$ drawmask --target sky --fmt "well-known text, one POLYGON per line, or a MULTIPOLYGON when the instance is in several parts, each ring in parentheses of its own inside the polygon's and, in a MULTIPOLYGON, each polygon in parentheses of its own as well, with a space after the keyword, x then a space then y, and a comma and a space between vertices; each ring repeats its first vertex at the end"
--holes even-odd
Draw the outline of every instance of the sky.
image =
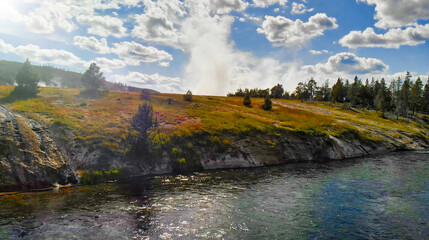
POLYGON ((287 91, 293 91, 298 83, 314 78, 320 85, 329 79, 331 86, 339 77, 352 80, 356 74, 361 80, 385 78, 388 82, 400 76, 404 78, 406 70, 412 73, 413 78, 420 76, 425 83, 429 77, 429 0, 0 0, 0 59, 23 62, 27 57, 34 64, 49 65, 83 73, 93 61, 101 68, 107 80, 169 93, 183 93, 190 89, 194 94, 215 95, 224 95, 239 88, 268 88, 280 83, 287 91))

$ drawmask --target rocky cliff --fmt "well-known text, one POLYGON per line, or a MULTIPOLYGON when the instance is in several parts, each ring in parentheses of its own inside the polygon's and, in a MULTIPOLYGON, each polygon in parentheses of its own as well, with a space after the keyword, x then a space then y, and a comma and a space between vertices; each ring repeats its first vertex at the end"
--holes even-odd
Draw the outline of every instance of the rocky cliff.
MULTIPOLYGON (((123 168, 131 175, 140 175, 224 168, 253 167, 292 162, 338 160, 398 150, 420 150, 429 148, 429 133, 428 116, 422 115, 398 119, 393 115, 382 118, 375 110, 349 109, 340 104, 324 103, 304 103, 299 101, 273 100, 273 109, 267 112, 261 109, 264 99, 252 99, 252 108, 243 106, 242 98, 230 97, 194 96, 192 102, 183 101, 183 95, 153 93, 150 102, 159 124, 158 128, 150 133, 151 152, 144 156, 128 156, 130 148, 129 138, 133 133, 130 123, 140 104, 149 101, 141 99, 139 93, 106 91, 98 98, 83 98, 78 89, 41 88, 37 98, 16 101, 0 108, 0 191, 19 188, 30 189, 50 186, 56 183, 62 184, 76 182, 75 170, 95 171, 123 168)), ((14 88, 0 87, 0 94, 6 95, 14 88)))
POLYGON ((76 175, 67 162, 67 160, 56 144, 52 139, 52 133, 43 125, 36 121, 11 112, 5 106, 0 106, 0 191, 6 191, 12 189, 32 189, 48 187, 55 183, 62 184, 76 182, 76 175))

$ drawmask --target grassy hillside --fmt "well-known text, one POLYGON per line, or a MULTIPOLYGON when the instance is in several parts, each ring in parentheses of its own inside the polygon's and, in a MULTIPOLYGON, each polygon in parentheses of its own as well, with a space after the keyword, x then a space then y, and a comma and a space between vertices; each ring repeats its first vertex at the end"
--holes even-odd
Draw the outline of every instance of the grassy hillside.
MULTIPOLYGON (((82 73, 80 73, 63 69, 45 65, 45 66, 32 65, 33 71, 40 76, 40 82, 45 86, 67 88, 83 88, 81 81, 82 73)), ((0 85, 13 85, 15 80, 15 75, 23 65, 23 63, 19 62, 0 60, 0 85)), ((105 81, 103 84, 103 88, 111 90, 130 91, 141 91, 141 88, 126 86, 122 84, 105 81)), ((153 89, 148 91, 154 91, 153 89)))
MULTIPOLYGON (((249 136, 272 136, 273 138, 262 138, 262 144, 275 145, 271 140, 285 132, 318 136, 328 135, 335 136, 344 136, 351 134, 356 137, 373 142, 384 141, 391 138, 398 139, 405 143, 412 144, 413 138, 429 139, 429 124, 421 120, 412 121, 405 119, 382 119, 376 111, 350 110, 342 109, 342 105, 334 106, 329 106, 323 103, 304 103, 293 100, 273 100, 273 110, 267 111, 262 110, 263 99, 252 99, 252 109, 242 106, 242 98, 236 97, 223 97, 193 96, 193 102, 185 102, 182 95, 153 93, 151 102, 161 127, 150 135, 155 146, 170 154, 175 153, 176 144, 184 144, 179 139, 200 135, 208 136, 213 143, 225 146, 233 145, 237 138, 249 136), (172 99, 170 106, 167 99, 172 99)), ((17 101, 8 105, 11 110, 43 122, 58 130, 71 132, 73 140, 95 149, 100 149, 119 154, 123 153, 127 150, 126 138, 129 133, 130 120, 137 111, 140 102, 139 93, 133 92, 105 92, 104 97, 97 99, 88 99, 79 97, 80 89, 40 88, 40 92, 37 98, 27 100, 17 101)), ((0 86, 0 98, 6 96, 14 87, 8 86, 0 86)))

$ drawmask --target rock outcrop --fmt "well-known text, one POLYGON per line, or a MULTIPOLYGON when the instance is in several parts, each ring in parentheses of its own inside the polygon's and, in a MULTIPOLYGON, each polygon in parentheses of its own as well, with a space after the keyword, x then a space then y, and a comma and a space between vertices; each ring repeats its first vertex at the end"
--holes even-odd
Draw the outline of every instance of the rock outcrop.
POLYGON ((52 135, 48 128, 39 122, 9 111, 6 107, 0 105, 0 191, 20 189, 24 190, 48 187, 55 183, 61 184, 72 183, 76 182, 76 175, 68 163, 64 153, 62 152, 52 139, 52 135))

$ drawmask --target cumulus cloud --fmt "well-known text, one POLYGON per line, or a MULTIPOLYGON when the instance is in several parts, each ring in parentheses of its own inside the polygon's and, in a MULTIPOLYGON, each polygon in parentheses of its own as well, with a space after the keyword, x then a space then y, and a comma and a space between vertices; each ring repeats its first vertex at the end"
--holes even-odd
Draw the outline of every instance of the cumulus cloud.
POLYGON ((15 48, 10 44, 6 43, 1 39, 0 40, 0 52, 6 53, 14 51, 15 48))
POLYGON ((117 38, 121 38, 127 36, 127 29, 123 25, 123 23, 121 19, 106 15, 104 16, 81 16, 77 17, 78 22, 82 24, 89 25, 88 33, 104 37, 113 36, 117 38))
POLYGON ((374 29, 369 27, 364 32, 358 31, 352 31, 347 35, 340 39, 339 43, 343 46, 345 46, 350 48, 367 47, 398 48, 404 45, 410 46, 414 46, 424 44, 427 39, 429 39, 429 24, 424 25, 416 25, 403 29, 399 28, 393 29, 389 29, 385 34, 379 34, 375 33, 374 29))
POLYGON ((375 5, 376 14, 374 18, 379 21, 375 25, 376 27, 386 29, 386 28, 399 27, 405 26, 413 23, 419 19, 429 19, 429 1, 425 0, 357 0, 366 3, 370 5, 375 5))
POLYGON ((103 72, 112 72, 112 70, 124 68, 126 66, 125 62, 119 59, 114 59, 100 58, 96 58, 96 59, 92 61, 95 62, 100 68, 103 72))
POLYGON ((111 49, 112 52, 116 54, 122 59, 124 60, 127 65, 138 66, 142 62, 165 62, 172 61, 173 57, 168 53, 166 51, 160 50, 154 47, 148 47, 132 41, 133 42, 128 42, 114 43, 114 48, 111 49))
POLYGON ((139 87, 144 88, 148 88, 165 92, 178 93, 183 93, 184 89, 181 86, 180 82, 180 78, 175 78, 159 75, 158 73, 151 75, 145 74, 138 72, 130 72, 126 75, 115 75, 108 77, 109 81, 122 83, 131 86, 139 87))
POLYGON ((299 4, 295 2, 292 3, 292 7, 291 14, 297 15, 295 14, 303 14, 307 12, 311 12, 315 9, 314 8, 308 9, 307 8, 304 4, 299 4))
POLYGON ((99 40, 95 37, 75 36, 73 40, 74 40, 74 45, 75 45, 83 49, 85 49, 91 51, 95 53, 104 54, 110 53, 110 48, 108 47, 107 40, 103 38, 99 40))
POLYGON ((252 6, 255 7, 265 8, 278 3, 280 5, 284 6, 289 1, 287 0, 253 0, 252 6))
POLYGON ((16 54, 24 58, 28 58, 35 62, 42 63, 42 64, 47 63, 52 63, 65 66, 72 66, 78 68, 86 68, 88 64, 87 62, 78 57, 72 53, 64 50, 50 49, 42 49, 38 46, 31 44, 28 45, 16 47, 14 51, 16 54))
MULTIPOLYGON (((69 32, 76 30, 77 28, 75 21, 78 16, 93 17, 98 10, 115 9, 119 9, 123 6, 137 6, 142 1, 138 0, 103 0, 81 1, 68 1, 46 0, 25 0, 25 3, 34 4, 30 10, 24 14, 20 13, 13 5, 6 3, 2 3, 2 7, 0 10, 0 17, 15 22, 20 22, 24 23, 29 31, 36 33, 41 33, 45 34, 54 32, 57 27, 69 32)), ((18 0, 12 4, 19 4, 18 0)))
POLYGON ((239 12, 243 11, 248 7, 249 3, 242 0, 209 0, 208 3, 210 4, 209 8, 219 14, 223 14, 228 13, 232 11, 236 11, 239 12))
POLYGON ((359 57, 352 53, 347 52, 343 52, 330 57, 327 62, 314 65, 307 65, 301 67, 302 72, 308 75, 318 76, 319 75, 325 76, 333 75, 346 76, 350 74, 378 74, 386 72, 390 68, 385 64, 381 60, 373 58, 367 58, 359 57))
POLYGON ((330 52, 326 50, 319 50, 321 51, 317 50, 310 50, 309 53, 315 55, 317 55, 326 54, 330 52))
POLYGON ((257 32, 261 34, 265 34, 268 40, 274 44, 274 46, 283 46, 288 47, 299 46, 316 37, 322 35, 325 30, 338 28, 335 18, 328 17, 325 13, 318 13, 317 14, 309 18, 308 22, 304 22, 299 19, 294 21, 290 19, 280 16, 275 17, 271 16, 266 16, 261 28, 257 28, 257 32))

